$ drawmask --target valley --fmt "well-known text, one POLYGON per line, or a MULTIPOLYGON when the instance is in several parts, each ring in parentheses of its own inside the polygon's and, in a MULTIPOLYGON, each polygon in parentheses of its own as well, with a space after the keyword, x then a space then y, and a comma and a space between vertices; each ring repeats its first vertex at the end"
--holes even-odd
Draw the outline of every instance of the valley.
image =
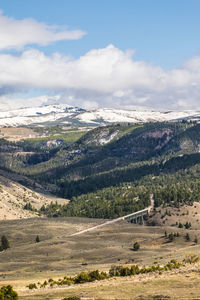
POLYGON ((188 299, 198 296, 199 291, 196 284, 199 262, 185 264, 177 269, 125 277, 110 277, 103 280, 78 284, 39 287, 48 279, 57 280, 66 276, 76 277, 83 272, 99 271, 108 273, 113 266, 129 268, 134 264, 140 266, 164 266, 174 259, 182 263, 187 255, 200 255, 200 183, 199 179, 200 169, 200 125, 195 121, 182 121, 176 122, 121 123, 100 126, 40 126, 8 127, 2 128, 0 143, 0 234, 8 239, 10 248, 0 251, 0 285, 11 284, 19 295, 19 299, 64 299, 64 297, 76 296, 80 298, 115 299, 122 297, 126 290, 126 299, 139 299, 161 295, 170 299, 176 299, 176 293, 172 294, 170 286, 179 287, 183 281, 187 287, 190 278, 194 283, 189 290, 184 292, 188 299), (150 212, 144 218, 143 225, 132 223, 122 217, 149 207, 152 203, 154 204, 150 212), (139 249, 134 251, 134 243, 139 244, 139 249), (29 289, 30 284, 36 284, 37 288, 29 289), (154 288, 158 284, 162 286, 162 290, 154 288), (123 288, 119 287, 123 282, 123 288))
POLYGON ((153 0, 104 0, 100 1, 82 0, 38 1, 28 0, 2 0, 0 8, 0 300, 200 300, 200 96, 200 54, 199 50, 200 0, 157 1, 153 0))

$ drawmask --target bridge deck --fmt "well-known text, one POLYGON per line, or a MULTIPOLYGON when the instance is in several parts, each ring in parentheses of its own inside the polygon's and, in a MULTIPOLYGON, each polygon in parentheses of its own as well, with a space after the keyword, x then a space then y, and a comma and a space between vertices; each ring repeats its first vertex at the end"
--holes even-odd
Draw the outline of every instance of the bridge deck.
POLYGON ((152 208, 152 205, 142 210, 126 215, 112 220, 106 221, 106 222, 99 225, 94 226, 90 228, 80 231, 70 235, 70 236, 74 236, 78 235, 94 230, 110 224, 123 220, 125 220, 132 217, 142 216, 150 212, 152 208))

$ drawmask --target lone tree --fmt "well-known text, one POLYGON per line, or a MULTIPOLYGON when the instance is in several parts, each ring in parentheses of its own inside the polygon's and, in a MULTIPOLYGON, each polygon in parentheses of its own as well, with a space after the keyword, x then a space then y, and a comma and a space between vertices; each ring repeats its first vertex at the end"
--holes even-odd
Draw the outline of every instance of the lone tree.
POLYGON ((172 233, 170 233, 168 237, 169 237, 169 241, 172 242, 174 239, 174 234, 172 233))
POLYGON ((140 248, 140 244, 137 242, 136 241, 133 245, 133 249, 134 251, 138 251, 140 248))
POLYGON ((0 247, 1 251, 5 250, 9 248, 10 248, 10 246, 7 238, 4 234, 1 238, 1 246, 0 247))
POLYGON ((40 241, 40 239, 38 235, 37 234, 35 241, 37 243, 41 242, 40 241))
POLYGON ((187 233, 185 237, 186 239, 186 241, 190 241, 190 237, 188 233, 187 233))

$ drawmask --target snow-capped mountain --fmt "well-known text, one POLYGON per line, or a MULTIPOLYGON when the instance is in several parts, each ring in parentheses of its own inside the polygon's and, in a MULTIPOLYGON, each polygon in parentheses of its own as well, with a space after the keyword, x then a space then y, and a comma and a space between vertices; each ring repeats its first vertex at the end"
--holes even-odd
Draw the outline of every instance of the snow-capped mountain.
POLYGON ((99 109, 94 111, 90 111, 84 112, 76 116, 81 122, 85 122, 94 124, 105 123, 128 122, 137 123, 163 121, 176 121, 185 119, 186 120, 200 120, 200 111, 168 111, 164 112, 149 110, 142 110, 141 108, 137 110, 132 110, 110 109, 99 109))
POLYGON ((57 104, 55 105, 47 105, 34 107, 30 108, 30 107, 18 109, 17 110, 1 111, 0 114, 0 126, 16 126, 36 124, 40 124, 44 123, 55 122, 58 120, 63 120, 63 123, 69 123, 63 119, 68 118, 74 116, 78 113, 80 113, 84 111, 83 109, 77 107, 73 107, 68 105, 62 104, 57 104))
POLYGON ((57 104, 53 105, 49 105, 39 106, 30 108, 23 108, 15 110, 4 111, 0 111, 0 126, 11 126, 34 125, 39 124, 54 125, 58 124, 62 125, 66 124, 79 125, 92 125, 96 126, 111 123, 118 123, 122 122, 139 123, 147 122, 166 121, 191 120, 200 120, 200 111, 169 111, 163 112, 144 109, 140 108, 136 110, 108 109, 104 108, 95 110, 87 111, 80 108, 71 106, 64 104, 57 104))

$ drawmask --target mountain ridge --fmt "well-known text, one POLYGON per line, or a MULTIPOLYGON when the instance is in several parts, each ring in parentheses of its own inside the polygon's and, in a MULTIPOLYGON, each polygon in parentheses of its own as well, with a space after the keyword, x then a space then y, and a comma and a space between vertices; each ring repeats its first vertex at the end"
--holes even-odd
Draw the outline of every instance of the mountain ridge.
POLYGON ((50 105, 46 105, 9 110, 0 112, 0 126, 10 127, 15 126, 46 125, 44 126, 53 125, 59 125, 96 126, 105 125, 115 123, 131 123, 162 122, 172 121, 193 120, 200 121, 200 111, 191 110, 179 111, 157 111, 145 108, 145 109, 140 108, 131 110, 125 109, 101 108, 94 110, 87 110, 74 106, 63 104, 54 104, 50 105))

